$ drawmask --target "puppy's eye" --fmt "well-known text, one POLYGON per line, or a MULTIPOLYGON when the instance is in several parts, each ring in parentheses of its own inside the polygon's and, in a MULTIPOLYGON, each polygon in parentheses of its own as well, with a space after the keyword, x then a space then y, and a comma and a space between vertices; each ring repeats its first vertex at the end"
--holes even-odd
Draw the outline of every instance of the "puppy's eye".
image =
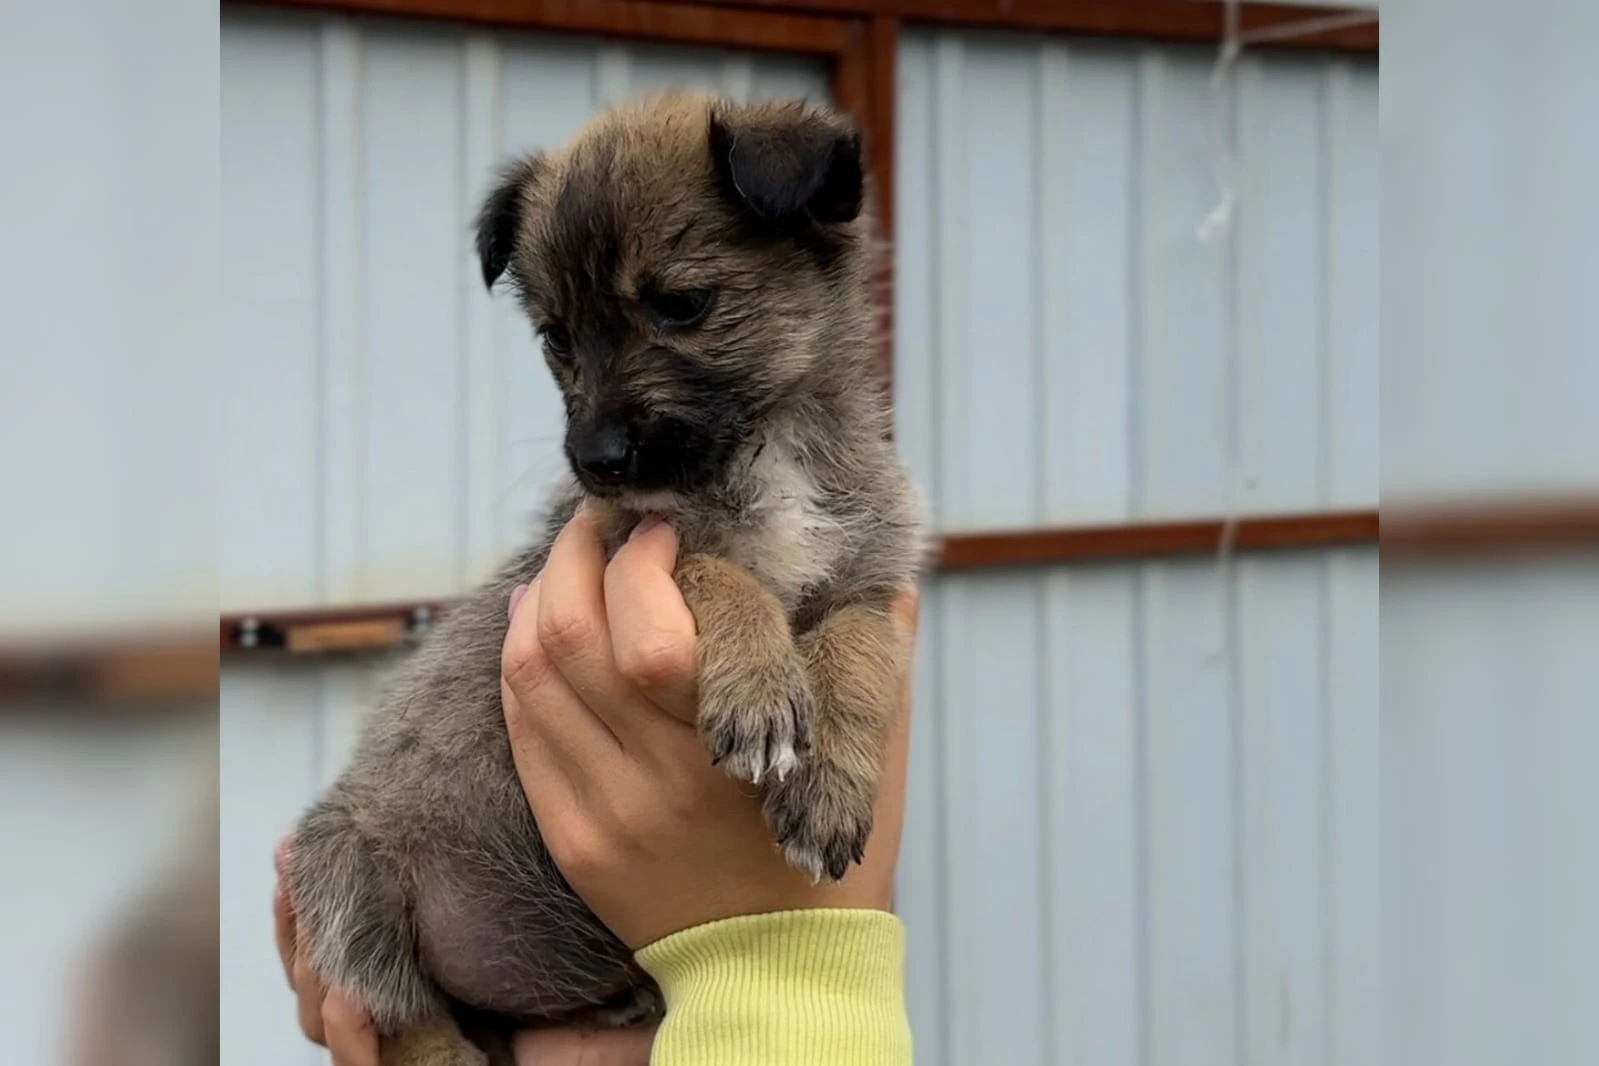
POLYGON ((547 352, 551 355, 562 360, 570 357, 572 348, 571 338, 568 330, 561 324, 552 322, 539 326, 537 331, 547 352))
POLYGON ((698 325, 708 313, 714 301, 714 291, 699 289, 658 292, 648 295, 644 301, 663 326, 673 329, 685 329, 698 325))

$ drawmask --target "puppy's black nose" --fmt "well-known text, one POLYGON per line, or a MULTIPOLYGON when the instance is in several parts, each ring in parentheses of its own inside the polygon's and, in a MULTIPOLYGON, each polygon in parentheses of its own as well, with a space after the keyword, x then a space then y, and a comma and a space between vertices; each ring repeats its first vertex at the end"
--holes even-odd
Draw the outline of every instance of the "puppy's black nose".
POLYGON ((582 473, 598 482, 613 483, 621 481, 627 476, 633 457, 633 449, 625 427, 614 426, 599 428, 581 437, 574 446, 574 460, 582 473))

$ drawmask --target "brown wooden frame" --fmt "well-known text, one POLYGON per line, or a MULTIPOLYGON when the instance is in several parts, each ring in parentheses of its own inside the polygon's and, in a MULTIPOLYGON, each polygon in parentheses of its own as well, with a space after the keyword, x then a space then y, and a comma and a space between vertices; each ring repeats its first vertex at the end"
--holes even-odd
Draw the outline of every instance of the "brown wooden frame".
MULTIPOLYGON (((1219 0, 1200 2, 1193 0, 685 0, 691 3, 769 11, 809 11, 846 15, 882 17, 911 22, 1186 43, 1216 44, 1225 32, 1225 5, 1219 0)), ((1239 28, 1244 35, 1333 21, 1348 15, 1353 23, 1275 38, 1266 43, 1266 47, 1376 53, 1379 45, 1379 21, 1375 9, 1246 2, 1239 4, 1239 28)))
POLYGON ((0 713, 19 703, 26 709, 53 710, 65 704, 81 709, 109 711, 131 709, 192 712, 203 710, 203 701, 215 700, 218 692, 220 661, 217 649, 212 648, 204 633, 160 632, 141 634, 136 640, 113 636, 34 641, 0 648, 0 713))
POLYGON ((1599 497, 1576 495, 1422 502, 1394 506, 1383 521, 1382 550, 1385 561, 1421 562, 1589 557, 1599 559, 1599 497))
POLYGON ((588 34, 674 43, 784 52, 837 57, 845 51, 851 22, 838 16, 780 11, 739 10, 651 0, 244 0, 240 3, 223 0, 223 7, 291 8, 357 15, 391 16, 469 24, 588 34))

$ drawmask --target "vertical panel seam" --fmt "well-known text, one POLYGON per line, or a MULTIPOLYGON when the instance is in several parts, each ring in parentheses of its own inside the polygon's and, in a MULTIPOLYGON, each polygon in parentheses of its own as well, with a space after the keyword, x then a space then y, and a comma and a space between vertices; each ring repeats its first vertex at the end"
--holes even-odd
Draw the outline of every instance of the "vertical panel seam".
POLYGON ((1033 213, 1040 224, 1031 227, 1031 267, 1027 280, 1033 381, 1039 385, 1031 391, 1029 412, 1038 459, 1033 472, 1033 495, 1029 509, 1030 520, 1036 524, 1046 519, 1053 451, 1047 428, 1050 373, 1045 308, 1049 294, 1043 282, 1049 275, 1049 217, 1050 111, 1049 74, 1056 58, 1055 43, 1045 42, 1033 46, 1030 53, 1035 65, 1033 83, 1032 165, 1029 173, 1033 213))
POLYGON ((354 81, 354 109, 351 133, 355 142, 351 154, 353 186, 360 200, 352 214, 353 234, 352 271, 355 284, 354 303, 351 311, 352 349, 350 354, 355 380, 356 410, 352 412, 356 431, 351 465, 357 476, 353 480, 352 491, 355 496, 355 550, 361 565, 362 578, 356 591, 364 593, 370 552, 370 501, 365 474, 368 448, 367 384, 370 355, 369 346, 366 228, 368 203, 364 193, 366 162, 364 112, 364 55, 361 36, 355 38, 357 76, 354 81))
POLYGON ((957 764, 970 756, 971 676, 970 644, 949 639, 969 600, 966 582, 958 577, 944 587, 942 597, 941 640, 945 678, 943 759, 944 763, 943 819, 946 838, 944 856, 947 882, 944 898, 944 921, 947 946, 942 997, 945 1054, 956 1066, 972 1060, 963 1038, 971 1036, 970 1019, 977 1009, 972 996, 960 997, 959 989, 975 971, 971 925, 972 895, 968 881, 972 864, 957 862, 957 846, 964 846, 969 856, 971 837, 969 830, 971 815, 970 774, 957 764))
POLYGON ((1051 771, 1057 731, 1070 731, 1066 723, 1069 712, 1054 685, 1056 675, 1048 654, 1057 613, 1053 608, 1062 597, 1053 594, 1068 579, 1063 572, 1043 574, 1034 587, 1037 626, 1034 650, 1038 699, 1038 733, 1034 747, 1039 789, 1041 837, 1038 849, 1038 872, 1040 896, 1040 974, 1042 1011, 1039 1040, 1046 1060, 1054 1066, 1072 1066, 1073 1060, 1063 1033, 1069 1022, 1069 1012, 1051 1011, 1051 1006, 1059 1002, 1059 952, 1063 936, 1057 922, 1056 894, 1066 887, 1055 882, 1056 859, 1063 853, 1064 843, 1056 833, 1054 814, 1062 800, 1059 791, 1071 789, 1064 766, 1051 771))
POLYGON ((1321 420, 1318 498, 1323 506, 1330 506, 1335 496, 1335 479, 1339 441, 1335 416, 1334 390, 1339 378, 1338 368, 1339 358, 1333 325, 1337 303, 1336 266, 1339 247, 1337 219, 1338 188, 1337 171, 1341 148, 1340 68, 1330 59, 1325 66, 1325 77, 1319 82, 1322 160, 1320 200, 1321 270, 1320 333, 1319 337, 1321 369, 1321 420))
POLYGON ((1336 955, 1338 914, 1336 886, 1338 882, 1335 845, 1337 813, 1334 790, 1335 753, 1333 749, 1333 645, 1336 620, 1333 599, 1333 572, 1338 556, 1335 552, 1326 552, 1319 560, 1319 641, 1320 671, 1318 691, 1321 756, 1320 774, 1321 816, 1320 835, 1320 900, 1323 1004, 1322 1046, 1319 1050, 1323 1066, 1337 1066, 1334 1054, 1338 1044, 1335 1032, 1337 1021, 1336 955))
POLYGON ((1137 372, 1130 377, 1128 393, 1129 515, 1135 518, 1145 513, 1147 507, 1149 403, 1152 348, 1160 341, 1158 323, 1161 313, 1161 275, 1157 241, 1160 215, 1152 172, 1157 163, 1161 121, 1162 56, 1157 50, 1147 49, 1140 55, 1136 85, 1140 112, 1137 134, 1138 210, 1132 215, 1136 232, 1129 234, 1132 244, 1130 285, 1136 296, 1130 329, 1134 340, 1137 372))
POLYGON ((329 284, 331 272, 326 238, 329 229, 328 120, 330 78, 327 36, 331 22, 324 22, 319 28, 317 56, 318 90, 316 100, 317 180, 316 231, 319 235, 316 260, 317 287, 317 394, 315 398, 316 454, 317 458, 314 511, 317 535, 316 580, 318 597, 326 603, 331 593, 331 556, 329 451, 330 391, 328 385, 332 372, 330 345, 331 314, 329 284))
MULTIPOLYGON (((1059 732, 1071 733, 1069 718, 1072 710, 1056 687, 1057 672, 1051 665, 1050 648, 1065 645, 1054 629, 1067 610, 1066 573, 1042 574, 1038 595, 1037 679, 1039 698, 1038 776, 1044 840, 1040 842, 1041 942, 1043 1013, 1040 1037, 1047 1061, 1059 1066, 1072 1066, 1075 1058, 1070 1041, 1071 1011, 1052 1008, 1061 1001, 1061 970, 1071 960, 1059 957, 1066 950, 1057 897, 1067 886, 1056 882, 1057 863, 1071 861, 1055 821, 1055 812, 1064 807, 1071 785, 1068 766, 1052 767, 1051 758, 1064 747, 1055 742, 1059 732)), ((1048 281, 1060 281, 1059 271, 1051 271, 1052 236, 1056 231, 1056 207, 1066 195, 1051 196, 1050 178, 1059 138, 1054 104, 1066 61, 1065 45, 1048 40, 1037 47, 1036 110, 1034 186, 1035 207, 1042 224, 1035 230, 1037 263, 1032 284, 1035 371, 1041 386, 1034 394, 1035 431, 1041 444, 1033 515, 1035 522, 1050 515, 1050 472, 1056 443, 1050 435, 1048 413, 1059 369, 1050 358, 1049 308, 1053 293, 1048 281)))
MULTIPOLYGON (((1129 301, 1130 327, 1137 369, 1128 379, 1129 514, 1136 517, 1144 510, 1146 490, 1146 403, 1151 347, 1155 342, 1159 267, 1155 248, 1157 212, 1152 177, 1161 118, 1158 99, 1161 81, 1161 54, 1146 48, 1138 57, 1134 87, 1139 116, 1135 135, 1136 152, 1137 210, 1129 213, 1131 248, 1129 285, 1136 298, 1129 301)), ((1152 640, 1151 603, 1156 564, 1145 564, 1136 569, 1133 664, 1134 741, 1137 754, 1132 800, 1136 813, 1137 969, 1138 1019, 1136 1059, 1143 1066, 1152 1066, 1154 1053, 1155 999, 1152 974, 1155 946, 1152 899, 1153 798, 1151 769, 1152 687, 1148 674, 1152 640)))
POLYGON ((1150 605, 1157 563, 1146 563, 1135 568, 1133 588, 1134 604, 1133 616, 1134 636, 1131 659, 1132 709, 1135 754, 1131 801, 1135 812, 1136 970, 1137 993, 1139 1004, 1135 1060, 1143 1066, 1153 1066, 1154 1002, 1151 973, 1154 948, 1151 875, 1152 819, 1150 724, 1152 709, 1152 688, 1149 676, 1152 636, 1150 605))
MULTIPOLYGON (((469 568, 472 495, 471 399, 471 307, 467 288, 471 276, 469 256, 455 255, 456 270, 455 328, 456 344, 456 433, 455 536, 456 544, 454 581, 457 587, 465 587, 469 579, 469 568)), ((457 39, 457 86, 455 204, 464 204, 467 196, 471 133, 467 117, 470 95, 472 37, 464 34, 457 39)))
POLYGON ((1218 92, 1224 111, 1225 152, 1234 190, 1233 220, 1223 238, 1220 256, 1224 342, 1221 429, 1226 482, 1223 487, 1226 514, 1235 514, 1241 504, 1258 505, 1260 464, 1265 427, 1259 406, 1265 386, 1261 334, 1262 325, 1258 281, 1265 255, 1260 245, 1266 193, 1256 197, 1261 179, 1244 161, 1251 147, 1243 132, 1244 104, 1256 67, 1242 58, 1232 66, 1218 92))
MULTIPOLYGON (((1224 670, 1231 758, 1230 835, 1232 874, 1232 938, 1233 1022, 1235 1054, 1240 1062, 1251 1062, 1249 974, 1249 863, 1247 711, 1242 682, 1242 627, 1239 611, 1239 584, 1243 579, 1234 556, 1225 551, 1217 560, 1217 577, 1223 617, 1221 660, 1224 670)), ((1222 385, 1226 513, 1232 515, 1239 505, 1240 488, 1248 485, 1242 440, 1247 407, 1242 398, 1246 383, 1243 369, 1244 321, 1253 321, 1250 349, 1258 355, 1258 301, 1251 301, 1251 314, 1244 313, 1244 245, 1256 228, 1250 225, 1252 198, 1236 189, 1233 220, 1223 239, 1219 260, 1223 296, 1225 360, 1222 385)), ((1240 132, 1247 67, 1238 62, 1219 91, 1223 101, 1225 150, 1235 186, 1243 172, 1244 146, 1240 132)))
POLYGON ((323 600, 360 596, 365 590, 364 508, 367 501, 360 470, 364 435, 364 334, 360 322, 365 296, 362 283, 360 122, 362 53, 360 23, 346 18, 327 18, 319 21, 318 54, 319 87, 316 140, 318 249, 318 395, 315 400, 318 465, 316 511, 318 527, 318 582, 323 600))
POLYGON ((932 116, 934 125, 937 225, 936 251, 938 290, 934 336, 938 352, 939 404, 936 440, 937 453, 939 525, 948 526, 952 510, 962 513, 969 504, 969 465, 964 449, 953 446, 952 433, 969 430, 960 388, 968 355, 967 316, 966 226, 964 124, 966 115, 961 92, 963 50, 961 39, 946 36, 937 42, 935 54, 935 98, 932 116))
MULTIPOLYGON (((1224 608, 1223 629, 1228 725, 1231 733, 1229 751, 1231 761, 1230 834, 1232 874, 1232 963, 1234 991, 1234 1051, 1239 1062, 1253 1062, 1249 1037, 1250 1011, 1249 916, 1250 891, 1248 855, 1253 836, 1249 829, 1247 711, 1241 683, 1243 653, 1237 587, 1244 577, 1225 559, 1219 568, 1224 608)), ((1253 1066, 1269 1066, 1265 1062, 1253 1066)))

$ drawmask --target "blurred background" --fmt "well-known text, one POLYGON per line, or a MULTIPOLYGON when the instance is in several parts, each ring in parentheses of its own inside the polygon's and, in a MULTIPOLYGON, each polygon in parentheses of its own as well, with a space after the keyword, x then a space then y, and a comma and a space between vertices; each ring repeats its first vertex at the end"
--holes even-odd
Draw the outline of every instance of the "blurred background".
POLYGON ((18 164, 0 169, 0 471, 8 488, 0 567, 0 1006, 18 1063, 325 1063, 299 1032, 269 932, 273 845, 341 765, 380 678, 429 625, 520 543, 560 463, 557 395, 512 300, 483 292, 469 227, 496 162, 560 142, 606 104, 670 85, 833 100, 865 131, 886 239, 884 364, 899 440, 941 539, 924 597, 908 818, 896 900, 910 932, 909 992, 918 1063, 928 1066, 1335 1066, 1589 1062, 1599 1055, 1599 657, 1599 361, 1591 292, 1599 237, 1595 6, 1557 0, 1384 3, 1379 109, 1377 5, 1115 0, 90 0, 18 7, 0 41, 0 91, 18 164))

